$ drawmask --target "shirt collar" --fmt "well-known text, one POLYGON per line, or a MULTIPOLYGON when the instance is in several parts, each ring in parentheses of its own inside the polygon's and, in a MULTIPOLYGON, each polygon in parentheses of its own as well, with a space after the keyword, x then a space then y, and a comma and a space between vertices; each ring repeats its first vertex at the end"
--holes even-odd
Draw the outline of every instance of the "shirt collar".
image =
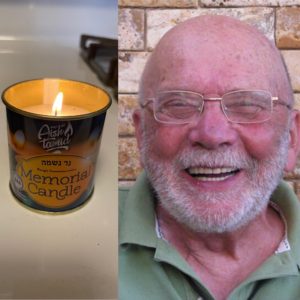
POLYGON ((287 236, 291 249, 291 254, 297 263, 300 270, 300 240, 299 236, 300 224, 300 204, 299 200, 293 191, 286 182, 282 181, 278 186, 274 192, 271 197, 271 201, 278 205, 286 221, 287 229, 287 236))

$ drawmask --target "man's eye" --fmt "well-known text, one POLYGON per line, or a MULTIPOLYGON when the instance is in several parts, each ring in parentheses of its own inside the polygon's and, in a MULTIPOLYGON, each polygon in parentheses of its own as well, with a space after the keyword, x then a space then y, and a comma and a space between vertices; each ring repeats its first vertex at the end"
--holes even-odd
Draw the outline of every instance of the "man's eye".
POLYGON ((184 107, 188 105, 189 104, 187 104, 183 101, 179 99, 177 100, 170 100, 165 102, 164 105, 166 107, 184 107))
POLYGON ((266 109, 266 108, 262 103, 256 102, 258 103, 242 102, 235 102, 237 103, 232 103, 228 105, 226 105, 226 110, 232 112, 247 113, 257 113, 266 109))
POLYGON ((169 117, 179 119, 183 119, 191 117, 194 114, 196 110, 195 111, 196 106, 181 99, 175 99, 177 100, 172 100, 164 102, 158 109, 157 112, 158 114, 162 114, 169 117))

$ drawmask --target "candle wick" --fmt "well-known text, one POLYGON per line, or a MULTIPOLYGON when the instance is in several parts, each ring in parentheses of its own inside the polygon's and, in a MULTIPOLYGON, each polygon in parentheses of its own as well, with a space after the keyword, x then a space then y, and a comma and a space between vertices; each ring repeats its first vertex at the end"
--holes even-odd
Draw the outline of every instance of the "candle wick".
POLYGON ((57 116, 57 109, 55 109, 55 116, 57 116))

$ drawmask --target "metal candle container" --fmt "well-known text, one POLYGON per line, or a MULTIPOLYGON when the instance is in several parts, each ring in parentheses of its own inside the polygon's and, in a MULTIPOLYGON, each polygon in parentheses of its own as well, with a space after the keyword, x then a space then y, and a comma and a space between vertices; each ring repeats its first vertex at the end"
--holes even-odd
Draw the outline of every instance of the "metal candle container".
POLYGON ((84 204, 91 195, 94 187, 95 166, 99 150, 106 112, 112 102, 109 95, 103 90, 95 86, 78 81, 50 78, 20 82, 9 87, 2 93, 2 99, 6 107, 8 127, 8 136, 10 167, 10 187, 12 192, 19 201, 29 208, 47 212, 61 212, 74 209, 84 204))

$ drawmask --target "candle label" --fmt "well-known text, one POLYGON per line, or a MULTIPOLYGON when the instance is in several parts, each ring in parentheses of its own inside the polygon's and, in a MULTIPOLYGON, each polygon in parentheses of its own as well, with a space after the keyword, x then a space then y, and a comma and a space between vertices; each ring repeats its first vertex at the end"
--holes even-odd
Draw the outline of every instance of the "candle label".
POLYGON ((29 159, 20 160, 16 168, 15 180, 21 195, 25 193, 27 195, 33 200, 40 205, 51 208, 58 208, 69 205, 81 196, 87 189, 90 183, 94 169, 93 165, 89 160, 79 156, 64 156, 51 155, 47 156, 42 156, 29 159))
POLYGON ((58 212, 72 209, 84 203, 91 194, 93 190, 94 181, 95 165, 99 150, 103 126, 105 119, 105 113, 83 120, 60 121, 52 120, 40 120, 21 115, 7 109, 9 147, 10 156, 11 176, 10 185, 13 192, 18 199, 26 205, 39 210, 54 212, 58 212))

